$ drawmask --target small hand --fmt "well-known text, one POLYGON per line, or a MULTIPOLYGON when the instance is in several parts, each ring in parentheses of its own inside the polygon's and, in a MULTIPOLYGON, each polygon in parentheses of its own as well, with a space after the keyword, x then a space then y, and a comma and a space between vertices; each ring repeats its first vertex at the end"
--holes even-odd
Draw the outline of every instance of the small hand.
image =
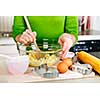
POLYGON ((58 42, 62 47, 62 58, 65 58, 66 55, 69 50, 72 46, 75 40, 74 36, 66 33, 62 34, 59 38, 58 42))
POLYGON ((19 39, 20 43, 27 44, 32 43, 36 38, 36 32, 31 32, 31 31, 27 29, 24 33, 23 31, 23 33, 20 37, 19 39))

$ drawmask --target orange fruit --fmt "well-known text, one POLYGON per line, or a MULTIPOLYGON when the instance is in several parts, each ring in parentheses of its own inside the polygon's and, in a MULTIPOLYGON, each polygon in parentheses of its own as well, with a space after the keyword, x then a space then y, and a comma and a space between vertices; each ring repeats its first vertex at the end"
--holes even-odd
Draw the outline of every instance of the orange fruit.
POLYGON ((66 59, 62 59, 64 60, 62 61, 66 63, 69 68, 73 63, 71 58, 64 58, 66 59))
POLYGON ((68 67, 66 63, 62 61, 63 62, 61 62, 57 65, 57 69, 59 73, 66 73, 64 72, 68 71, 68 67))

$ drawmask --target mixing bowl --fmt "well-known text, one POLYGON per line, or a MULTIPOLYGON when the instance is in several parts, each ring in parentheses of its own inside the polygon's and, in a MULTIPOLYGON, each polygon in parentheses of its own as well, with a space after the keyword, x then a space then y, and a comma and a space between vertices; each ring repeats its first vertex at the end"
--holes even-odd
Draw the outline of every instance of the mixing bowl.
POLYGON ((48 68, 50 66, 54 66, 60 59, 59 51, 48 51, 42 52, 38 51, 40 52, 36 51, 30 51, 28 55, 29 55, 30 65, 31 66, 36 67, 40 66, 44 64, 47 64, 48 68))
POLYGON ((9 73, 15 75, 19 75, 23 74, 27 71, 29 64, 29 57, 26 55, 22 56, 10 57, 7 59, 7 64, 9 73))
POLYGON ((38 48, 41 48, 41 51, 37 51, 34 47, 34 45, 29 46, 21 45, 19 47, 19 51, 21 55, 28 55, 29 59, 29 65, 32 67, 38 67, 44 64, 47 64, 48 68, 49 66, 53 66, 58 63, 56 62, 59 62, 60 58, 60 54, 61 48, 60 49, 59 45, 52 46, 47 49, 48 50, 43 50, 42 46, 38 48))

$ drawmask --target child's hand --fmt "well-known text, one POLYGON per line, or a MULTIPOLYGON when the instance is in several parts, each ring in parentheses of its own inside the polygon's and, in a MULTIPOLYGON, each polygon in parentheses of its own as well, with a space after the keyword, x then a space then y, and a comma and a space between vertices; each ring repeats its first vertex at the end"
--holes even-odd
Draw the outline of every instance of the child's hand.
POLYGON ((69 49, 73 46, 73 44, 75 41, 75 37, 72 35, 65 33, 63 34, 59 37, 58 43, 62 46, 62 57, 63 59, 66 55, 68 51, 69 53, 69 49))
POLYGON ((19 41, 20 43, 27 44, 31 43, 35 40, 33 39, 36 39, 36 32, 32 32, 29 30, 24 31, 26 32, 22 32, 24 33, 20 36, 19 41))

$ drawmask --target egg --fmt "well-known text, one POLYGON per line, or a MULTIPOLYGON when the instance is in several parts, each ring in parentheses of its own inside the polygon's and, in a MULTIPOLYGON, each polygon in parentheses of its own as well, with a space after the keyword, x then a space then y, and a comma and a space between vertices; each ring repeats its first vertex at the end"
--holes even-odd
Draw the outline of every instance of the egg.
POLYGON ((59 73, 64 73, 68 71, 68 67, 66 63, 64 61, 60 62, 57 66, 57 69, 59 73))
POLYGON ((73 63, 71 58, 64 58, 66 59, 62 59, 64 60, 62 61, 66 63, 69 68, 73 63))

